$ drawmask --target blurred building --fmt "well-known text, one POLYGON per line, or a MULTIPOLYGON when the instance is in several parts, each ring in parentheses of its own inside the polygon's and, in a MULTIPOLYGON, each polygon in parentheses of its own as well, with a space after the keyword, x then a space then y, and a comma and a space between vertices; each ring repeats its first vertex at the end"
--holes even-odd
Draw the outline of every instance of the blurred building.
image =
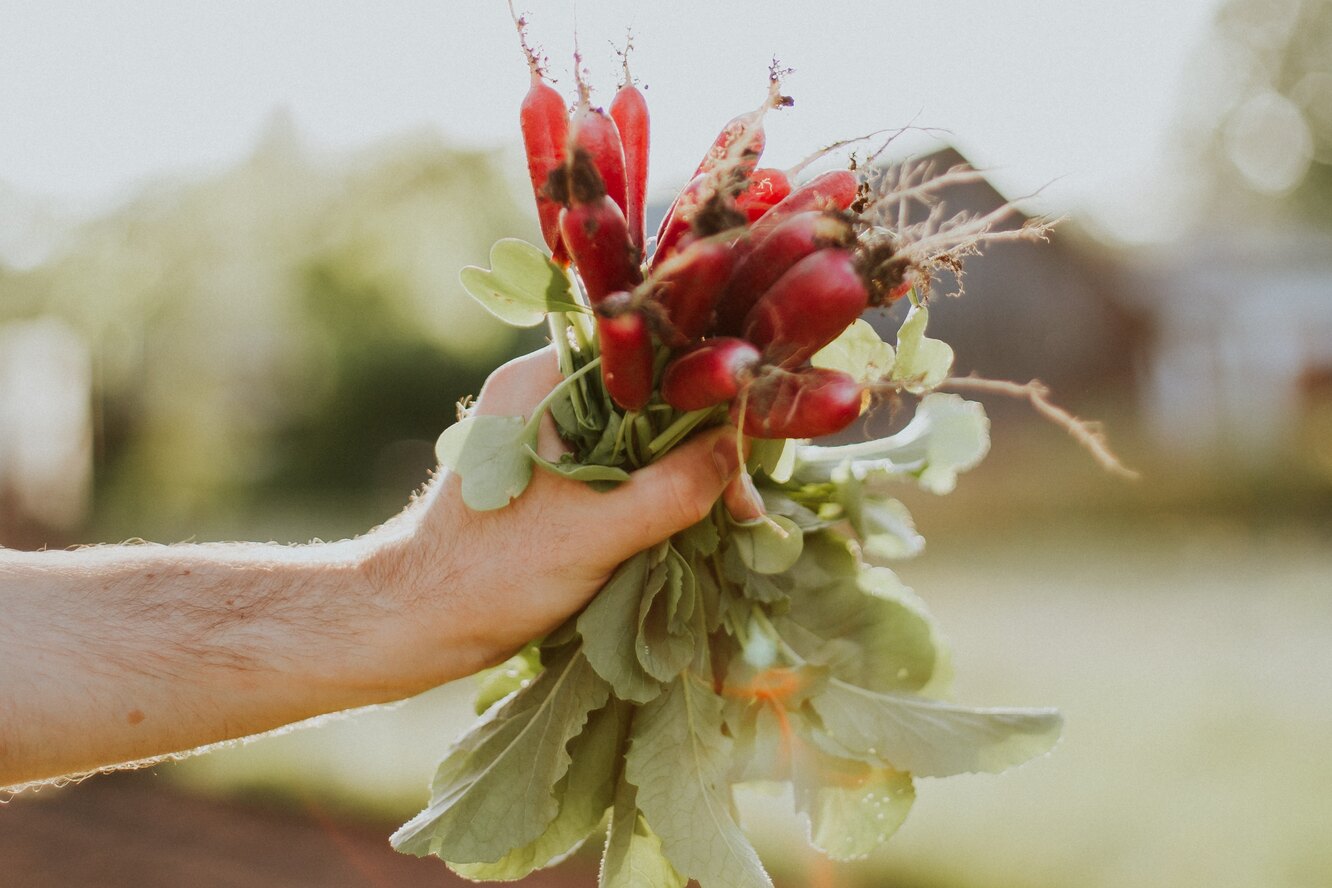
MULTIPOLYGON (((951 343, 956 355, 955 372, 1023 382, 1038 378, 1052 386, 1063 400, 1095 398, 1107 392, 1125 392, 1133 385, 1136 355, 1145 333, 1143 316, 1131 302, 1117 298, 1121 282, 1115 261, 1101 245, 1081 235, 1074 222, 1060 222, 1046 241, 1001 242, 983 245, 980 255, 967 258, 962 278, 944 272, 935 280, 930 305, 931 333, 951 343)), ((985 179, 942 189, 938 197, 948 212, 984 216, 1004 206, 1010 200, 985 179)), ((931 164, 937 174, 970 162, 957 150, 946 148, 911 162, 931 164)), ((891 340, 900 319, 898 313, 874 321, 880 333, 891 340)), ((998 228, 1019 228, 1030 216, 1017 211, 998 228)))
POLYGON ((1134 269, 1139 285, 1122 289, 1120 297, 1151 319, 1152 337, 1148 370, 1142 381, 1141 404, 1156 441, 1171 452, 1205 463, 1227 463, 1255 472, 1279 471, 1303 449, 1313 447, 1320 462, 1332 459, 1332 427, 1323 442, 1307 440, 1306 431, 1332 404, 1332 237, 1306 228, 1259 228, 1200 235, 1145 256, 1134 269))
MULTIPOLYGON (((139 536, 171 541, 202 535, 301 537, 347 533, 388 517, 434 465, 432 441, 453 418, 456 399, 476 392, 487 371, 515 348, 515 334, 476 306, 456 281, 460 267, 484 263, 495 239, 536 230, 502 174, 502 160, 486 152, 457 150, 432 133, 411 134, 346 155, 311 151, 285 113, 275 114, 249 158, 210 175, 152 181, 109 213, 81 222, 38 250, 0 241, 14 267, 0 270, 0 479, 0 542, 65 544, 77 540, 88 487, 88 453, 93 454, 93 536, 112 539, 139 536), (40 511, 50 536, 3 534, 4 527, 22 527, 40 511), (386 502, 347 519, 347 527, 327 523, 346 506, 364 509, 380 490, 386 502), (51 467, 65 446, 72 447, 68 472, 51 467), (281 510, 295 518, 286 527, 265 519, 281 510), (93 442, 89 410, 98 419, 93 442)), ((20 226, 42 214, 25 202, 0 200, 0 212, 20 226)))

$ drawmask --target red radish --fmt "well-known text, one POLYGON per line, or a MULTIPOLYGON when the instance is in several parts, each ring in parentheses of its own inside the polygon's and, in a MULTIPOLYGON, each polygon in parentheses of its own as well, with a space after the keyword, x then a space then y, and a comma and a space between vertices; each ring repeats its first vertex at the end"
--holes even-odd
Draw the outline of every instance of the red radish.
POLYGON ((653 294, 663 307, 676 335, 675 342, 681 344, 696 340, 710 329, 717 302, 732 271, 733 255, 729 245, 715 240, 699 240, 689 244, 659 267, 653 294))
POLYGON ((751 224, 770 208, 785 198, 791 191, 791 182, 784 171, 772 168, 755 169, 750 177, 748 187, 736 199, 737 209, 744 213, 751 224))
POLYGON ((600 109, 590 107, 584 93, 570 127, 569 140, 572 149, 586 151, 602 180, 606 193, 620 209, 623 215, 628 213, 626 195, 627 185, 624 154, 618 129, 613 119, 600 109))
POLYGON ((695 175, 702 175, 724 166, 737 168, 747 173, 754 169, 765 147, 766 139, 761 120, 768 107, 766 103, 761 108, 737 116, 726 124, 698 166, 695 175))
POLYGON ((621 291, 606 301, 613 311, 597 315, 597 329, 601 350, 601 368, 604 385, 612 400, 624 410, 637 410, 646 405, 652 394, 654 354, 649 326, 643 314, 627 305, 631 296, 621 291))
POLYGON ((744 337, 762 350, 767 361, 786 367, 799 366, 834 339, 868 308, 869 297, 866 285, 856 270, 853 255, 848 250, 833 248, 815 252, 796 263, 759 299, 745 320, 744 337))
POLYGON ((727 285, 725 299, 718 307, 717 330, 728 335, 739 333, 750 310, 784 273, 799 261, 818 250, 829 247, 849 247, 854 238, 850 223, 838 215, 816 211, 806 211, 789 216, 770 230, 766 237, 750 247, 747 255, 739 259, 727 285))
POLYGON ((680 241, 690 230, 689 218, 704 198, 704 187, 708 177, 698 174, 681 190, 664 217, 657 233, 655 250, 652 260, 654 265, 675 251, 680 241))
POLYGON ((869 288, 872 306, 890 305, 908 294, 918 282, 920 272, 914 265, 910 257, 899 252, 899 244, 896 238, 881 235, 865 238, 857 248, 857 260, 861 273, 869 288))
MULTIPOLYGON (((793 100, 780 94, 779 72, 774 68, 770 73, 768 96, 759 108, 733 118, 722 130, 699 165, 694 176, 677 197, 663 220, 658 232, 656 250, 652 260, 655 264, 675 250, 681 237, 690 231, 697 208, 720 196, 729 201, 742 191, 745 183, 753 172, 765 143, 761 120, 768 109, 791 105, 793 100)), ((746 217, 733 207, 726 207, 736 216, 739 223, 746 217)), ((716 233, 726 226, 714 226, 704 234, 716 233)))
POLYGON ((678 252, 690 236, 707 237, 727 231, 740 234, 746 223, 746 217, 736 208, 734 195, 744 181, 734 176, 701 175, 692 180, 679 195, 665 218, 658 233, 656 247, 650 264, 654 266, 678 252))
POLYGON ((576 148, 568 165, 551 178, 547 190, 567 205, 559 217, 560 233, 585 286, 589 300, 595 305, 615 291, 631 289, 641 282, 640 255, 631 243, 623 212, 605 192, 599 175, 588 153, 576 148))
POLYGON ((626 68, 626 82, 616 93, 608 110, 617 127, 622 145, 626 187, 624 210, 633 244, 641 251, 644 247, 645 233, 645 198, 648 167, 650 127, 646 101, 641 92, 628 81, 626 68))
POLYGON ((780 93, 780 71, 774 66, 769 75, 769 92, 762 105, 755 110, 738 115, 725 125, 698 166, 695 176, 728 167, 741 171, 747 175, 753 171, 764 149, 766 140, 762 120, 768 109, 790 106, 794 101, 780 93))
POLYGON ((757 438, 814 438, 840 431, 859 416, 864 404, 865 387, 848 374, 831 369, 808 367, 794 372, 771 369, 764 372, 749 386, 747 396, 732 401, 731 418, 746 435, 757 438))
POLYGON ((703 409, 732 400, 749 380, 760 363, 760 352, 746 340, 724 337, 708 340, 676 357, 666 368, 661 385, 663 399, 677 410, 688 411, 703 409))
POLYGON ((848 170, 824 172, 800 186, 762 215, 753 225, 750 236, 750 244, 756 243, 773 227, 787 217, 796 213, 811 210, 847 210, 856 199, 859 183, 854 173, 848 170))
POLYGON ((589 300, 596 305, 613 292, 636 286, 642 279, 636 250, 632 246, 624 217, 619 208, 607 195, 585 203, 575 203, 561 212, 559 219, 561 234, 585 286, 589 300))
POLYGON ((568 126, 568 114, 564 101, 557 91, 545 83, 534 56, 529 53, 529 63, 531 67, 531 86, 521 106, 520 121, 530 178, 536 198, 538 214, 543 236, 558 264, 568 266, 569 257, 560 239, 558 220, 561 207, 557 201, 547 194, 544 187, 551 173, 560 168, 564 161, 568 126))

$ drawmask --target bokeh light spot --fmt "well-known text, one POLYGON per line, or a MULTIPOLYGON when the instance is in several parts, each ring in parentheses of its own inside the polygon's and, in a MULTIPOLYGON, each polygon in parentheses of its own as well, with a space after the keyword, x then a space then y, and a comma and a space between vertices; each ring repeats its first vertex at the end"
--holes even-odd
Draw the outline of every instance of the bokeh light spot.
POLYGON ((1313 157, 1313 138, 1303 114, 1291 101, 1272 91, 1265 91, 1251 98, 1238 108, 1226 124, 1224 136, 1227 156, 1252 188, 1265 193, 1278 194, 1291 190, 1302 180, 1313 157))

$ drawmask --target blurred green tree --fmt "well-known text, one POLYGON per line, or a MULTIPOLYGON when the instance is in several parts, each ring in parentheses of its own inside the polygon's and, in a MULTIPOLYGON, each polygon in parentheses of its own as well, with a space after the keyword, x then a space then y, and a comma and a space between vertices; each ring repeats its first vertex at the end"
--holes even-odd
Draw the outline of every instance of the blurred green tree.
POLYGON ((1210 33, 1196 57, 1185 85, 1181 112, 1185 162, 1201 174, 1206 195, 1199 201, 1207 213, 1237 214, 1259 222, 1292 222, 1332 228, 1332 3, 1327 0, 1223 0, 1210 33))
POLYGON ((429 444, 453 418, 455 400, 477 390, 487 370, 519 346, 512 333, 475 306, 456 281, 460 266, 484 261, 493 240, 524 231, 535 241, 535 225, 488 153, 454 149, 432 134, 401 138, 347 157, 325 157, 305 149, 287 115, 277 114, 248 160, 206 179, 155 182, 117 211, 81 226, 58 254, 32 270, 11 272, 1 281, 0 321, 46 314, 60 316, 87 338, 94 357, 98 425, 93 534, 103 538, 273 535, 276 539, 345 532, 392 513, 433 462, 429 444))

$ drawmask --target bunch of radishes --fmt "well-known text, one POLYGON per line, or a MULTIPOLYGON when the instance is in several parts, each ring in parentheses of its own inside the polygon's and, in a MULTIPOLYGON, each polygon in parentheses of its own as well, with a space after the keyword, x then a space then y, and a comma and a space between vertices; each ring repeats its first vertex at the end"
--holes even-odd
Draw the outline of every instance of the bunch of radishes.
MULTIPOLYGON (((645 98, 627 81, 605 112, 593 107, 581 81, 572 115, 528 51, 533 76, 520 118, 543 235, 551 252, 512 238, 491 248, 491 268, 467 267, 459 282, 481 305, 515 327, 548 323, 563 378, 527 417, 462 412, 435 447, 442 466, 460 477, 463 502, 477 511, 504 508, 524 491, 535 471, 551 471, 594 486, 614 485, 725 415, 752 441, 742 476, 767 514, 744 521, 721 502, 692 527, 625 560, 584 610, 483 677, 477 725, 451 747, 435 773, 430 804, 392 837, 404 853, 438 856, 470 880, 513 880, 565 858, 610 818, 599 885, 606 888, 773 888, 734 814, 733 786, 758 781, 789 781, 815 846, 837 860, 863 857, 894 833, 914 799, 913 777, 1002 770, 1049 750, 1059 733, 1059 717, 1051 710, 975 709, 938 700, 946 675, 933 628, 921 605, 884 561, 916 555, 924 543, 890 485, 905 482, 942 494, 988 450, 988 423, 981 405, 934 390, 950 378, 953 350, 926 333, 930 271, 958 268, 1003 214, 945 216, 937 190, 976 175, 958 167, 936 177, 928 166, 862 164, 793 184, 797 171, 760 168, 765 113, 786 104, 774 70, 764 104, 726 124, 650 241, 644 219, 649 127, 645 98), (834 433, 854 421, 876 390, 921 398, 912 421, 894 436, 830 447, 791 441, 834 433), (911 304, 892 347, 858 316, 911 294, 911 304), (549 416, 571 448, 554 462, 537 453, 539 425, 549 416)), ((596 545, 580 534, 569 545, 596 545)))
POLYGON ((765 142, 763 119, 767 110, 791 103, 779 91, 777 71, 771 74, 769 94, 762 106, 727 123, 666 215, 645 263, 645 199, 650 122, 643 94, 626 78, 606 112, 593 106, 580 79, 578 101, 571 117, 562 96, 545 81, 535 56, 529 53, 533 81, 521 108, 521 126, 543 234, 557 264, 574 266, 595 314, 605 389, 623 411, 642 410, 656 393, 675 410, 690 412, 729 403, 732 420, 749 436, 759 438, 808 438, 838 432, 862 413, 867 387, 844 372, 811 366, 809 361, 871 306, 888 304, 911 291, 911 265, 878 240, 857 239, 867 228, 857 213, 867 204, 868 190, 851 170, 829 171, 794 187, 786 171, 757 167, 765 142), (657 357, 663 348, 670 353, 664 365, 657 357))

